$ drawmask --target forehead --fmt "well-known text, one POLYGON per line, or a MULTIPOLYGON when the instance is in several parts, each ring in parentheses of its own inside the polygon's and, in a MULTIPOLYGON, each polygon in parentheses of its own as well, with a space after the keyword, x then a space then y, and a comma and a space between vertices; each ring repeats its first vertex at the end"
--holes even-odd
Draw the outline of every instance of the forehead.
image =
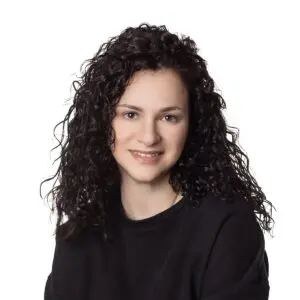
POLYGON ((153 71, 148 70, 136 72, 129 82, 128 86, 126 88, 124 93, 121 98, 119 103, 122 104, 128 103, 129 104, 146 104, 146 103, 154 105, 155 104, 161 105, 168 104, 173 104, 187 101, 187 92, 186 88, 179 75, 175 71, 167 69, 163 69, 165 70, 153 71))

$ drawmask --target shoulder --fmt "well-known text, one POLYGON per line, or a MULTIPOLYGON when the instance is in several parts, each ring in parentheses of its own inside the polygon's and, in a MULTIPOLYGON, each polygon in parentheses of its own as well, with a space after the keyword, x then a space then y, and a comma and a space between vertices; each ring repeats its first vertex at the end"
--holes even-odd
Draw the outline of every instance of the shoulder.
POLYGON ((222 243, 226 244, 251 243, 257 245, 262 242, 263 234, 258 223, 254 212, 249 204, 242 199, 237 198, 227 202, 216 196, 209 196, 204 198, 200 207, 194 208, 189 208, 188 220, 189 226, 193 228, 194 234, 206 244, 208 248, 215 246, 218 240, 217 244, 220 248, 222 243))
POLYGON ((216 233, 216 244, 220 247, 234 247, 243 245, 245 250, 252 248, 254 253, 262 242, 263 234, 257 221, 256 216, 250 205, 242 199, 236 198, 230 204, 216 197, 210 200, 212 201, 207 206, 207 214, 214 217, 218 223, 218 230, 216 233))
POLYGON ((66 225, 64 222, 58 229, 55 239, 55 246, 51 272, 47 280, 45 291, 45 299, 60 299, 60 297, 64 299, 83 299, 85 294, 84 286, 84 281, 88 274, 88 259, 89 247, 91 240, 89 231, 84 231, 75 238, 69 239, 64 238, 62 234, 66 225), (73 285, 75 281, 77 284, 73 285))
POLYGON ((66 238, 66 229, 70 230, 71 225, 69 221, 64 222, 66 223, 60 225, 56 231, 55 242, 55 251, 54 255, 56 260, 64 261, 71 261, 75 259, 77 261, 84 260, 90 246, 92 236, 90 230, 85 229, 79 232, 74 232, 72 236, 66 238))
MULTIPOLYGON (((257 286, 260 288, 266 288, 267 284, 267 275, 265 263, 266 259, 264 236, 262 231, 250 206, 245 202, 240 199, 235 199, 235 201, 229 204, 217 198, 210 198, 203 207, 203 216, 208 225, 206 228, 209 236, 209 244, 207 248, 205 265, 206 265, 205 279, 203 289, 204 295, 219 295, 235 293, 238 287, 245 290, 248 293, 257 286)), ((262 299, 258 297, 255 299, 262 299)))
POLYGON ((224 200, 219 196, 209 195, 203 199, 202 204, 199 208, 203 210, 207 213, 209 212, 213 212, 220 216, 222 215, 226 215, 226 216, 234 214, 252 214, 253 216, 253 211, 251 207, 249 202, 245 201, 241 196, 235 196, 229 199, 224 200))
POLYGON ((222 223, 227 219, 232 217, 239 218, 243 218, 246 216, 251 219, 255 219, 255 214, 250 204, 240 197, 236 196, 232 198, 227 200, 223 200, 220 196, 209 195, 201 199, 201 203, 199 207, 191 207, 189 205, 190 216, 197 219, 202 219, 209 223, 222 223))

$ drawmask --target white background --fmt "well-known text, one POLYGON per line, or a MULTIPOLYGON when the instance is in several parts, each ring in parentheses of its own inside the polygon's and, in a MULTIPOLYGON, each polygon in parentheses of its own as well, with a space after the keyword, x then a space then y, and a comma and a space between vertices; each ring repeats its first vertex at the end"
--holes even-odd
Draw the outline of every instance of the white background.
MULTIPOLYGON (((56 218, 51 218, 47 202, 39 197, 39 184, 45 178, 55 174, 58 163, 52 165, 58 154, 49 150, 58 144, 53 137, 53 128, 66 114, 68 106, 65 102, 71 95, 71 83, 79 73, 81 63, 95 54, 100 44, 129 26, 137 26, 143 21, 158 25, 166 25, 171 32, 187 34, 196 41, 201 54, 208 62, 208 68, 227 104, 226 116, 229 124, 240 129, 240 144, 249 156, 251 169, 260 186, 278 210, 273 213, 276 223, 273 233, 275 237, 265 236, 270 265, 270 299, 300 299, 299 284, 299 191, 299 78, 300 62, 299 31, 300 27, 298 1, 180 1, 176 2, 160 1, 53 1, 3 1, 0 5, 0 20, 1 40, 0 44, 1 140, 1 192, 0 299, 23 299, 38 300, 43 299, 45 281, 51 269, 54 247, 53 231, 56 218)), ((52 187, 52 182, 43 186, 43 196, 52 187)))

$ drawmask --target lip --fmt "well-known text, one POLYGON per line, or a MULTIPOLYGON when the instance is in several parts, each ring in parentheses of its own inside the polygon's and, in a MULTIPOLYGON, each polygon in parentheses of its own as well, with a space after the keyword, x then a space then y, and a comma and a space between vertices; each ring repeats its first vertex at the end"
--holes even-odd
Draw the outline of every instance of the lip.
POLYGON ((162 154, 160 153, 163 153, 163 151, 158 151, 160 150, 154 151, 145 151, 133 150, 129 150, 132 152, 138 152, 146 154, 158 153, 162 154))
MULTIPOLYGON (((154 164, 158 163, 162 156, 163 152, 161 152, 159 153, 161 154, 155 157, 142 157, 138 155, 138 154, 131 150, 130 152, 135 159, 139 162, 145 164, 154 164)), ((154 152, 148 152, 149 154, 154 152)), ((155 152, 159 152, 160 151, 157 151, 155 152)))

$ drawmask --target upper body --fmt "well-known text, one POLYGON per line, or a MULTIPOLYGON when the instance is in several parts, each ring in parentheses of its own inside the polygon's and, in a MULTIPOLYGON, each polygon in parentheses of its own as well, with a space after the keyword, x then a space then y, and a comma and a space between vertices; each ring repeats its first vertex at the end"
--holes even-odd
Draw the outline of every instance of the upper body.
POLYGON ((92 230, 88 230, 74 243, 57 238, 51 274, 48 278, 45 290, 45 300, 71 299, 76 300, 115 300, 119 299, 196 300, 218 300, 251 299, 259 300, 268 299, 269 290, 268 277, 268 261, 264 246, 264 236, 253 214, 247 205, 239 200, 229 205, 216 197, 206 197, 199 208, 192 207, 184 198, 166 210, 152 217, 137 221, 127 218, 123 211, 123 205, 118 205, 114 217, 114 233, 116 238, 113 242, 106 244, 92 230))
POLYGON ((203 299, 207 300, 268 299, 267 257, 264 250, 264 238, 260 226, 270 231, 270 215, 265 207, 266 197, 249 171, 248 158, 237 144, 237 134, 228 126, 221 110, 226 107, 224 100, 215 90, 213 81, 208 72, 205 60, 199 56, 195 42, 189 38, 181 38, 169 32, 165 26, 151 26, 143 24, 137 28, 129 27, 118 36, 103 44, 89 63, 80 81, 73 82, 76 89, 73 104, 62 123, 68 128, 67 141, 63 143, 60 166, 56 174, 60 184, 51 190, 54 197, 53 209, 58 215, 56 232, 65 227, 68 236, 85 228, 74 242, 56 235, 56 245, 51 274, 48 278, 45 290, 45 300, 94 300, 135 299, 178 300, 203 299), (94 227, 108 225, 111 239, 107 242, 94 227), (60 224, 64 216, 68 217, 68 223, 60 224), (176 203, 179 193, 184 197, 176 203), (115 189, 120 189, 117 195, 113 196, 115 189), (109 203, 114 208, 108 213, 109 203), (255 213, 263 217, 256 219, 255 213))

